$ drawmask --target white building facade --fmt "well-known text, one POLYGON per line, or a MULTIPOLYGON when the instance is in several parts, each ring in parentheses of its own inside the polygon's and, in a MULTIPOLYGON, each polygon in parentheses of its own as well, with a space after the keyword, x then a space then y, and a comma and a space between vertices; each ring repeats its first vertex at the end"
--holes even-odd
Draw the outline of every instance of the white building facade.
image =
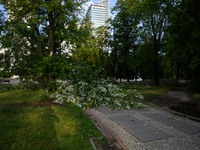
POLYGON ((89 15, 90 19, 91 20, 89 21, 93 23, 95 28, 96 28, 102 25, 105 25, 105 21, 109 18, 109 0, 101 0, 97 2, 93 4, 92 3, 87 12, 87 15, 89 15))

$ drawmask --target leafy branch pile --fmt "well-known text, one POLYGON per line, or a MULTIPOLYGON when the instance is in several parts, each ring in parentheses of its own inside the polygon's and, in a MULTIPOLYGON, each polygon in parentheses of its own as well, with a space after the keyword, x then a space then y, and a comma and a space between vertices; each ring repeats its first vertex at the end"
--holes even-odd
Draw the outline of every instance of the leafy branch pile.
POLYGON ((122 89, 118 87, 119 86, 113 84, 111 80, 103 78, 105 70, 101 68, 96 68, 89 66, 77 64, 73 65, 71 64, 72 69, 70 69, 69 74, 69 79, 70 79, 67 85, 66 84, 61 86, 56 92, 47 95, 51 98, 56 98, 55 102, 63 104, 73 102, 80 107, 84 109, 102 105, 106 106, 110 109, 129 109, 133 107, 138 109, 138 107, 143 108, 148 107, 140 103, 138 103, 133 100, 136 99, 143 99, 143 96, 135 91, 129 90, 125 93, 121 93, 122 89))

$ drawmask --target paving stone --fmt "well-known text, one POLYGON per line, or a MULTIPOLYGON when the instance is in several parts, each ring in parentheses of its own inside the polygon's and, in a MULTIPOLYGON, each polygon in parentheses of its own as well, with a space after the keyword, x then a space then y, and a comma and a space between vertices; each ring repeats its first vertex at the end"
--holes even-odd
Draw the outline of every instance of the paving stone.
POLYGON ((124 116, 120 116, 126 119, 127 120, 131 120, 133 117, 130 115, 122 115, 124 116))
POLYGON ((187 134, 195 134, 200 133, 200 130, 198 130, 187 128, 179 128, 179 130, 187 134))
POLYGON ((130 115, 122 115, 120 116, 110 116, 109 118, 121 126, 125 129, 130 133, 132 134, 137 138, 143 142, 155 140, 164 138, 169 137, 171 137, 172 136, 152 126, 141 120, 130 115), (153 133, 161 133, 158 135, 153 135, 153 133))
POLYGON ((136 123, 137 122, 133 123, 135 125, 139 127, 141 127, 147 125, 145 122, 138 122, 136 123))
POLYGON ((139 127, 142 128, 144 131, 149 132, 155 132, 160 131, 160 130, 156 128, 149 125, 144 125, 139 127))
POLYGON ((200 131, 199 133, 200 123, 192 121, 185 118, 175 117, 175 121, 171 116, 175 116, 167 112, 156 108, 151 108, 150 112, 145 112, 139 111, 137 112, 125 110, 124 109, 122 113, 107 115, 92 108, 92 113, 102 121, 109 129, 113 131, 120 140, 126 145, 128 149, 135 150, 141 150, 145 149, 152 150, 190 150, 200 150, 200 131), (169 123, 169 125, 173 125, 180 128, 182 123, 182 128, 185 132, 189 133, 194 132, 198 132, 199 134, 190 135, 170 127, 164 123, 160 124, 161 120, 163 122, 169 123), (161 130, 152 131, 151 132, 152 128, 145 130, 142 126, 138 126, 139 124, 137 119, 144 121, 144 127, 151 125, 151 126, 161 130), (108 118, 111 116, 116 116, 120 118, 124 118, 125 123, 117 124, 111 119, 108 118), (151 120, 146 117, 144 113, 150 116, 154 116, 155 118, 151 120), (180 120, 185 123, 176 122, 180 120), (191 129, 191 125, 194 127, 191 129), (130 119, 133 120, 135 121, 130 121, 130 119), (134 116, 135 118, 131 117, 134 116), (188 131, 185 130, 190 130, 188 131))
POLYGON ((178 123, 178 122, 171 120, 167 118, 163 119, 155 119, 151 118, 154 120, 159 121, 157 122, 162 122, 162 123, 167 125, 168 124, 169 125, 178 123))
POLYGON ((128 121, 135 124, 142 123, 144 123, 144 121, 142 121, 136 118, 130 118, 128 121))
POLYGON ((147 132, 138 127, 133 127, 135 128, 130 128, 126 130, 131 133, 135 136, 137 137, 137 136, 142 134, 143 135, 149 134, 147 132))
POLYGON ((156 140, 158 139, 150 134, 140 134, 135 137, 138 138, 140 141, 145 142, 156 140))
POLYGON ((124 117, 120 116, 111 116, 108 118, 114 119, 118 119, 123 120, 121 119, 126 120, 128 120, 124 117))
POLYGON ((121 124, 120 124, 123 128, 128 129, 137 127, 139 126, 134 125, 136 124, 130 123, 123 123, 121 124))
POLYGON ((150 110, 147 108, 144 109, 140 108, 136 108, 138 109, 132 108, 129 110, 134 111, 139 112, 137 111, 144 112, 148 112, 150 110))
POLYGON ((153 113, 151 114, 147 114, 145 113, 144 115, 152 119, 162 123, 168 126, 170 126, 178 130, 187 134, 196 134, 200 133, 200 128, 196 126, 192 125, 182 121, 174 119, 175 118, 171 118, 161 114, 157 114, 153 113))
POLYGON ((184 124, 183 126, 184 122, 177 120, 170 120, 166 121, 160 120, 159 122, 163 123, 169 126, 174 126, 179 127, 184 126, 184 124))
POLYGON ((104 106, 100 106, 96 108, 104 114, 108 114, 121 113, 124 111, 122 110, 110 110, 106 107, 104 106))
POLYGON ((172 137, 171 135, 167 134, 164 132, 160 130, 156 131, 147 132, 150 134, 155 137, 157 138, 155 139, 162 139, 172 137))
POLYGON ((115 117, 110 117, 113 121, 119 124, 126 123, 128 121, 126 119, 118 116, 113 116, 115 117))
POLYGON ((168 116, 160 115, 162 114, 148 113, 149 114, 145 113, 144 115, 150 118, 156 120, 154 119, 159 120, 169 120, 169 117, 168 116))

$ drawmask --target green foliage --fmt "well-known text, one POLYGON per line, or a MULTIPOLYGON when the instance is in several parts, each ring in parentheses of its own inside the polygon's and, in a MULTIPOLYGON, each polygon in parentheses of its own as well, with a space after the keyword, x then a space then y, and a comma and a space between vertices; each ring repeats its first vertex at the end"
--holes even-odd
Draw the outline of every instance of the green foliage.
POLYGON ((37 1, 16 1, 8 2, 4 0, 0 0, 0 4, 4 5, 6 11, 8 11, 9 18, 3 22, 5 23, 1 24, 0 28, 3 33, 0 39, 1 40, 2 48, 6 48, 6 54, 3 67, 4 69, 12 72, 13 74, 18 75, 22 78, 26 78, 36 80, 46 86, 49 85, 49 90, 52 91, 55 84, 55 78, 59 77, 62 70, 61 66, 66 65, 62 63, 64 57, 66 60, 66 50, 71 50, 70 45, 74 45, 78 41, 82 35, 79 34, 78 25, 77 25, 80 21, 79 17, 82 12, 82 4, 88 0, 82 0, 76 1, 70 0, 48 1, 39 0, 37 1))
POLYGON ((164 43, 163 36, 166 32, 166 28, 168 25, 168 11, 167 11, 169 3, 168 1, 160 0, 143 0, 145 1, 129 0, 124 1, 122 0, 118 0, 115 7, 111 11, 117 13, 116 17, 110 21, 115 29, 115 33, 111 45, 113 47, 113 51, 111 55, 113 62, 113 72, 116 72, 118 76, 117 77, 130 79, 129 78, 137 77, 139 73, 143 79, 149 78, 154 80, 155 85, 159 86, 159 78, 162 77, 162 70, 161 65, 162 59, 162 55, 164 43))
POLYGON ((104 63, 105 57, 107 57, 109 52, 108 49, 109 51, 109 27, 107 26, 101 26, 97 28, 96 29, 92 27, 91 23, 85 22, 79 27, 79 31, 82 32, 83 39, 79 39, 81 40, 77 43, 77 48, 73 51, 72 56, 72 58, 79 62, 85 63, 94 66, 100 66, 104 67, 105 66, 104 63), (90 32, 84 33, 85 30, 90 32))
POLYGON ((200 61, 199 46, 198 41, 200 40, 199 27, 200 21, 199 16, 200 12, 197 6, 200 4, 198 0, 171 1, 159 0, 145 0, 141 1, 131 0, 118 0, 115 7, 113 7, 112 12, 117 14, 115 18, 110 20, 111 25, 115 28, 115 33, 111 41, 112 52, 111 55, 113 76, 119 78, 132 78, 138 74, 143 79, 153 79, 156 86, 160 85, 159 78, 164 78, 168 79, 176 77, 176 82, 180 77, 191 81, 197 85, 192 86, 197 88, 200 84, 200 61))
POLYGON ((140 45, 139 51, 136 54, 138 59, 136 64, 139 69, 138 69, 140 73, 141 78, 144 79, 153 79, 154 75, 153 70, 153 63, 154 59, 153 48, 151 43, 147 43, 140 45))
POLYGON ((114 75, 118 78, 119 77, 123 77, 128 79, 128 80, 133 77, 134 77, 134 75, 138 74, 138 70, 136 64, 136 53, 138 50, 137 44, 138 42, 138 36, 139 28, 138 26, 140 22, 139 23, 139 18, 141 14, 138 13, 138 7, 140 4, 140 2, 128 0, 126 1, 118 0, 115 7, 113 7, 112 12, 113 13, 117 13, 116 17, 112 20, 110 20, 110 22, 113 27, 115 31, 114 36, 113 34, 113 39, 110 43, 112 48, 111 56, 112 66, 112 71, 114 75))
POLYGON ((113 84, 112 84, 111 80, 103 78, 104 77, 103 75, 105 70, 101 68, 96 69, 90 66, 85 66, 76 64, 75 66, 74 64, 69 74, 69 79, 70 79, 67 85, 64 85, 60 87, 57 91, 49 95, 50 98, 56 98, 55 102, 60 103, 66 103, 63 101, 69 102, 73 102, 80 107, 84 109, 94 107, 101 105, 105 105, 106 106, 110 109, 119 109, 123 108, 125 109, 129 109, 132 107, 145 107, 145 106, 139 103, 134 102, 135 97, 136 98, 143 98, 140 94, 135 91, 133 95, 133 91, 128 91, 125 93, 121 93, 121 89, 117 86, 113 84))
POLYGON ((0 71, 0 77, 7 78, 11 77, 12 75, 13 77, 13 73, 6 71, 0 71))
POLYGON ((174 73, 177 78, 178 79, 180 72, 183 72, 184 76, 182 76, 186 79, 191 81, 191 86, 194 90, 198 90, 200 83, 200 76, 199 72, 200 68, 200 61, 199 63, 200 55, 200 47, 198 43, 200 39, 200 21, 199 16, 200 12, 198 7, 196 7, 200 4, 198 0, 183 0, 185 1, 181 1, 176 4, 169 7, 171 11, 170 10, 169 21, 170 25, 168 28, 166 38, 167 42, 165 47, 166 55, 170 60, 173 67, 174 73))
POLYGON ((198 85, 195 81, 195 79, 191 79, 193 80, 190 80, 189 87, 190 85, 191 90, 196 92, 200 92, 200 85, 198 85))

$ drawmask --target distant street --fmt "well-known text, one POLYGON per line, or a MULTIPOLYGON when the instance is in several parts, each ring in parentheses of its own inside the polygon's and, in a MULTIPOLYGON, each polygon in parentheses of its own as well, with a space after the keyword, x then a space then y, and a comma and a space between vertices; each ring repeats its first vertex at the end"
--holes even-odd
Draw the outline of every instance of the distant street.
MULTIPOLYGON (((0 84, 19 84, 20 80, 18 79, 2 78, 0 78, 0 84), (8 81, 9 81, 9 82, 8 83, 8 81)), ((64 82, 62 83, 67 83, 67 81, 57 80, 55 80, 59 83, 64 82)), ((39 83, 36 81, 34 81, 34 83, 39 83)))

